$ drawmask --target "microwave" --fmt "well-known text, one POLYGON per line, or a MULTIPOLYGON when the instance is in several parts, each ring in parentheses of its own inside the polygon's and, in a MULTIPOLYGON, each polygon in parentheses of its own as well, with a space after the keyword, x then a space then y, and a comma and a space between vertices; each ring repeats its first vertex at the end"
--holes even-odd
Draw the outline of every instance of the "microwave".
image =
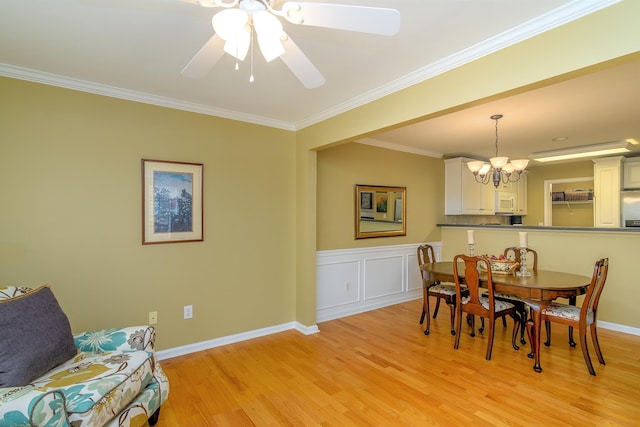
POLYGON ((495 192, 495 214, 514 214, 515 208, 515 198, 514 193, 506 191, 499 191, 499 190, 495 192))

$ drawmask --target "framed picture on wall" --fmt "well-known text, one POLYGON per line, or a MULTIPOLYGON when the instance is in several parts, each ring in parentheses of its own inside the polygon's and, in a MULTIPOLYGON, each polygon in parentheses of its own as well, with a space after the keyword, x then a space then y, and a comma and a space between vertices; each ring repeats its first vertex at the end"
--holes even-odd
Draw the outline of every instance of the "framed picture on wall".
POLYGON ((371 192, 361 192, 360 195, 361 200, 360 207, 361 209, 365 209, 369 210, 373 209, 373 193, 371 192))
POLYGON ((203 241, 203 164, 146 159, 142 159, 142 244, 152 244, 203 241))
POLYGON ((386 193, 377 192, 375 198, 376 208, 376 212, 385 213, 387 212, 388 194, 386 193))

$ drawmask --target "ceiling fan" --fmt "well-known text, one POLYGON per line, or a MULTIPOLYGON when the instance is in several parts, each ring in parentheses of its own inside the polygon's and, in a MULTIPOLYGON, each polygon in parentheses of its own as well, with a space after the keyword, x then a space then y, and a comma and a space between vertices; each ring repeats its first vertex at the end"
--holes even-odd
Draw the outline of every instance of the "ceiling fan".
MULTIPOLYGON (((330 28, 390 36, 398 32, 400 24, 400 14, 396 9, 309 2, 285 2, 277 9, 280 0, 181 0, 205 7, 218 7, 226 9, 215 14, 212 19, 214 34, 195 55, 182 71, 182 75, 195 78, 202 77, 212 69, 225 52, 236 58, 236 69, 238 69, 238 61, 243 61, 255 39, 267 63, 279 57, 306 88, 315 88, 324 84, 326 79, 283 29, 280 17, 293 24, 330 28)), ((252 73, 249 81, 253 81, 252 73)))

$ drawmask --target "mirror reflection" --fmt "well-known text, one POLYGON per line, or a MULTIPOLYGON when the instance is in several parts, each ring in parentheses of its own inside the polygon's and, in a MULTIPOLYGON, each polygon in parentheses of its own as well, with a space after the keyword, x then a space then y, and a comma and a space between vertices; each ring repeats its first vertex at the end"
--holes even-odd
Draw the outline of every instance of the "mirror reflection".
POLYGON ((356 239, 376 237, 395 236, 401 236, 406 235, 406 187, 395 187, 364 185, 356 185, 355 199, 356 211, 355 221, 356 235, 356 239))

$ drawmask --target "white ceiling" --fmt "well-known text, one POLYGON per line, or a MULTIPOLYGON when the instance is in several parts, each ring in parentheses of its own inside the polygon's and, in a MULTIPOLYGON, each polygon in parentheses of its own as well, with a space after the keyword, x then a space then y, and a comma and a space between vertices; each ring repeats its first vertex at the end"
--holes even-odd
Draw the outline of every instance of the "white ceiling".
POLYGON ((381 133, 362 141, 374 145, 438 157, 444 156, 451 157, 458 154, 487 159, 495 155, 495 142, 496 136, 495 121, 489 118, 495 114, 503 114, 498 123, 499 154, 513 159, 527 158, 534 152, 630 139, 640 142, 640 60, 635 60, 591 72, 585 75, 519 94, 488 102, 412 125, 381 133), (553 141, 553 138, 568 138, 563 141, 553 141))
MULTIPOLYGON (((267 64, 260 54, 254 57, 255 83, 248 83, 249 61, 242 62, 239 72, 234 71, 235 60, 226 54, 202 80, 183 77, 179 72, 212 35, 211 16, 222 9, 210 9, 179 0, 1 0, 0 5, 0 75, 288 129, 296 130, 343 112, 610 5, 617 0, 323 0, 327 3, 396 8, 402 13, 400 34, 390 37, 282 23, 286 31, 326 78, 326 84, 316 89, 305 89, 279 59, 267 64)), ((530 152, 553 148, 552 137, 569 136, 568 146, 628 138, 640 139, 640 60, 544 88, 478 106, 373 137, 364 142, 431 155, 458 153, 487 157, 493 156, 495 132, 491 114, 505 114, 499 125, 501 154, 513 157, 527 156, 530 152)))

